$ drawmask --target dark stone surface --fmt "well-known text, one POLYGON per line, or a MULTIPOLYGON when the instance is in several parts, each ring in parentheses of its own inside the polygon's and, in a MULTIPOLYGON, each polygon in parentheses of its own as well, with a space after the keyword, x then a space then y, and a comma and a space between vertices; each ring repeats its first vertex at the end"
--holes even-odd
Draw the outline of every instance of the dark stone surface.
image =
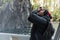
POLYGON ((60 21, 59 24, 55 37, 54 40, 60 40, 60 21))
POLYGON ((30 5, 28 0, 25 1, 23 0, 22 2, 20 2, 16 0, 13 1, 13 4, 10 3, 10 2, 7 2, 6 4, 2 5, 4 7, 0 9, 0 32, 3 32, 3 33, 18 33, 18 34, 26 34, 26 33, 29 33, 29 30, 31 30, 29 28, 30 27, 30 23, 28 22, 28 15, 30 13, 30 9, 29 9, 31 7, 29 6, 30 5), (28 6, 27 6, 28 5, 28 6))

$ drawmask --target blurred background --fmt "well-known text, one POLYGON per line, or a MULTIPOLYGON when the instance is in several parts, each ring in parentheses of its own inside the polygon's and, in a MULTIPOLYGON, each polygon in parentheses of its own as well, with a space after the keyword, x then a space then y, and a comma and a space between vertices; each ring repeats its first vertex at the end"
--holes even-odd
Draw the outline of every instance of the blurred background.
POLYGON ((33 10, 37 9, 38 7, 42 7, 48 10, 51 14, 53 18, 52 21, 53 27, 55 28, 55 32, 54 36, 56 34, 57 28, 59 31, 58 26, 60 29, 59 25, 60 17, 60 0, 0 0, 0 33, 8 33, 17 34, 21 34, 28 35, 26 34, 30 35, 30 34, 32 23, 31 24, 28 20, 28 17, 29 15, 32 11, 33 10))

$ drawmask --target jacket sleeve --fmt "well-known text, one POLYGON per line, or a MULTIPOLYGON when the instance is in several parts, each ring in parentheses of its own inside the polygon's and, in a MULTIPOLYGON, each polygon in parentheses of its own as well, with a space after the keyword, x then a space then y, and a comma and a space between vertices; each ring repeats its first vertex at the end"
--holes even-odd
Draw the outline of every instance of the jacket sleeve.
POLYGON ((41 16, 47 20, 48 23, 50 20, 50 19, 49 15, 43 15, 45 16, 41 16))
POLYGON ((31 13, 29 17, 28 18, 28 19, 30 22, 40 24, 38 23, 46 24, 47 22, 47 20, 43 17, 39 16, 35 13, 31 13))

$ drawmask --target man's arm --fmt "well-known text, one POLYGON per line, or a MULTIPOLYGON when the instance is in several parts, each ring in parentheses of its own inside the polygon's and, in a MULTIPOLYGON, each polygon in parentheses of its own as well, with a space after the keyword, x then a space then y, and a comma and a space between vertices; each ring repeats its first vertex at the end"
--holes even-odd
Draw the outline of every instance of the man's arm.
POLYGON ((30 22, 40 24, 38 23, 46 24, 47 22, 47 20, 43 17, 38 16, 36 13, 31 13, 28 19, 30 22))
POLYGON ((49 23, 50 19, 49 15, 45 15, 41 17, 45 18, 49 23))

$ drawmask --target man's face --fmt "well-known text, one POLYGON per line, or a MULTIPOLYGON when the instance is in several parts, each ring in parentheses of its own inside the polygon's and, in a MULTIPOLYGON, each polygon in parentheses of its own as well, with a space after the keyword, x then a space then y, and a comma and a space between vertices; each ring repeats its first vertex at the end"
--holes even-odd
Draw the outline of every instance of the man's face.
POLYGON ((41 11, 42 9, 42 7, 40 7, 39 6, 38 11, 41 11))
POLYGON ((44 16, 44 10, 41 10, 38 14, 38 15, 43 16, 44 16))

